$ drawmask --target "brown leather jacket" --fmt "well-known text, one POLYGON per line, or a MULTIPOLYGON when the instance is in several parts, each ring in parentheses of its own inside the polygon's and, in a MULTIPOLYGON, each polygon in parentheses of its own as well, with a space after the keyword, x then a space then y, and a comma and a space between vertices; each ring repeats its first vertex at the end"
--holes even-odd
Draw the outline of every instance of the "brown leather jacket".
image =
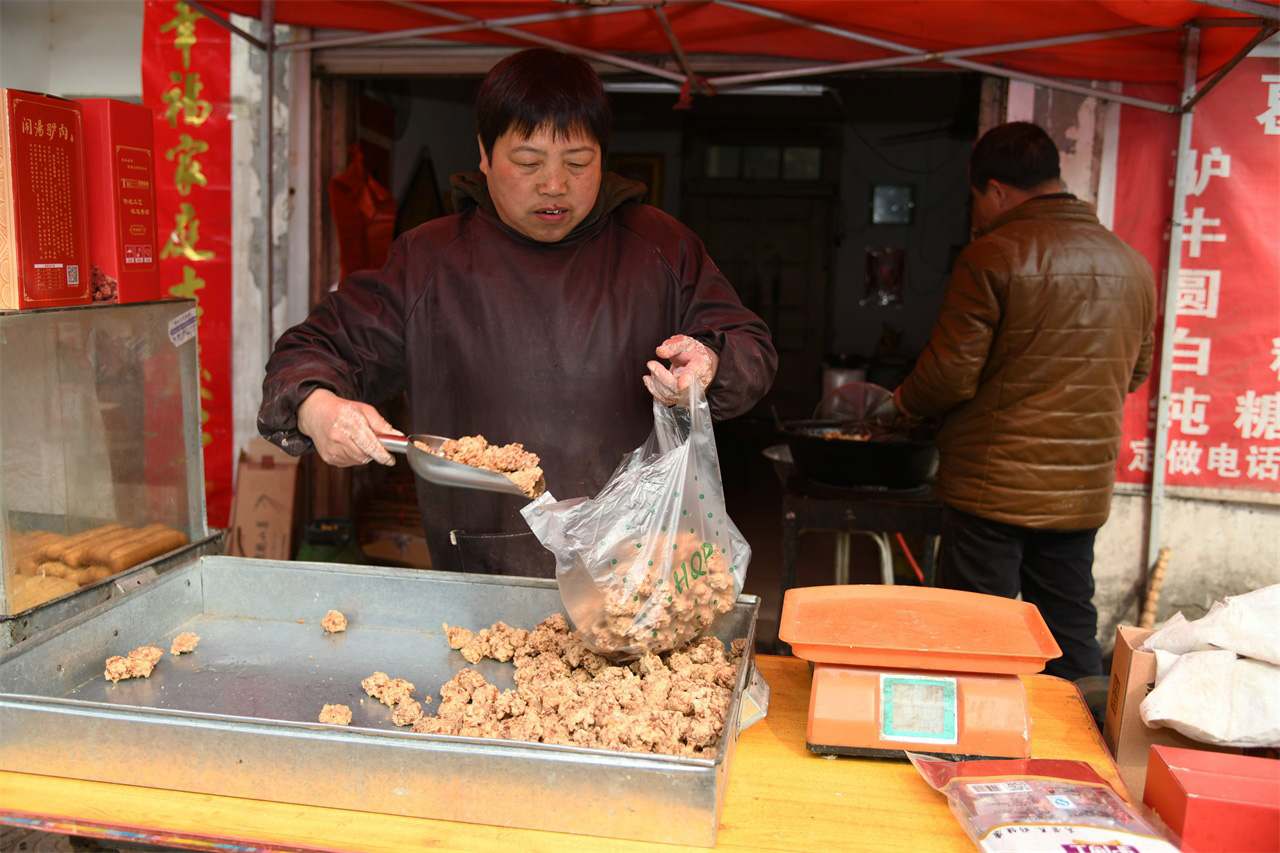
POLYGON ((1053 196, 1032 199, 999 217, 962 252, 951 275, 938 320, 926 348, 895 396, 901 409, 914 416, 944 416, 937 439, 941 459, 934 491, 943 502, 963 512, 997 521, 1040 529, 1086 529, 1100 526, 1108 517, 1126 394, 1136 389, 1150 373, 1156 311, 1153 272, 1143 257, 1100 224, 1091 205, 1071 197, 1053 196))

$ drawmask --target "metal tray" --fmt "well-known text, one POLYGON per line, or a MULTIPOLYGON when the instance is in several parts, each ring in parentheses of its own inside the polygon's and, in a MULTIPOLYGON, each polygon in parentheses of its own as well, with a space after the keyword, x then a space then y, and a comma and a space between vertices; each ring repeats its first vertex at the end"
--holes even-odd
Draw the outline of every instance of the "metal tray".
MULTIPOLYGON (((555 581, 389 568, 209 556, 165 574, 137 591, 79 614, 0 655, 0 769, 265 800, 629 839, 713 846, 739 729, 728 725, 715 759, 650 755, 499 740, 418 734, 392 725, 388 708, 365 696, 359 681, 376 670, 407 679, 439 701, 438 687, 468 663, 444 642, 442 622, 480 628, 500 620, 528 629, 562 607, 555 581), (150 678, 109 683, 102 674, 105 658, 151 643, 166 649, 174 636, 189 629, 202 637, 195 654, 164 657, 150 678), (324 703, 345 703, 354 711, 351 727, 327 726, 315 721, 324 703), (330 607, 344 612, 351 624, 346 632, 327 636, 318 623, 330 607)), ((745 638, 749 656, 735 687, 728 718, 741 723, 761 715, 745 697, 755 672, 752 650, 759 600, 743 595, 715 626, 722 641, 745 638)), ((485 659, 476 668, 500 688, 513 686, 513 666, 485 659)))

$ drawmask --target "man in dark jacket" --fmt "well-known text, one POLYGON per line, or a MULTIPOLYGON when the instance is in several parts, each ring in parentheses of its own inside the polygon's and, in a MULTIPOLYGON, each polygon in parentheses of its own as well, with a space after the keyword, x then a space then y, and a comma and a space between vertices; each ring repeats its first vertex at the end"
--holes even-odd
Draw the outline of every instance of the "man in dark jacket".
POLYGON ((969 172, 977 237, 959 256, 926 349, 895 394, 896 407, 910 416, 943 417, 937 440, 941 459, 935 489, 945 509, 939 583, 943 586, 1023 599, 1036 604, 1063 652, 1045 671, 1073 680, 1102 673, 1092 572, 1094 537, 1109 513, 1125 396, 1141 384, 1150 372, 1156 311, 1153 273, 1145 259, 1100 224, 1092 206, 1062 191, 1057 147, 1041 128, 1021 121, 993 128, 974 145, 969 172))
MULTIPOLYGON (((411 432, 448 436, 483 435, 493 444, 520 443, 540 456, 548 490, 558 498, 596 495, 626 453, 642 444, 653 427, 652 401, 672 406, 694 381, 704 389, 714 418, 723 419, 745 413, 771 386, 778 360, 765 323, 744 307, 694 234, 675 219, 639 201, 645 187, 601 169, 610 137, 610 108, 598 76, 584 60, 544 48, 515 53, 492 68, 475 99, 481 173, 453 176, 456 214, 429 221, 397 238, 382 269, 352 273, 305 320, 282 335, 268 363, 258 430, 293 455, 315 449, 329 465, 394 464, 374 434, 397 432, 373 406, 407 390, 411 432)), ((553 576, 554 560, 524 524, 519 497, 419 482, 418 499, 434 567, 446 570, 553 576)))

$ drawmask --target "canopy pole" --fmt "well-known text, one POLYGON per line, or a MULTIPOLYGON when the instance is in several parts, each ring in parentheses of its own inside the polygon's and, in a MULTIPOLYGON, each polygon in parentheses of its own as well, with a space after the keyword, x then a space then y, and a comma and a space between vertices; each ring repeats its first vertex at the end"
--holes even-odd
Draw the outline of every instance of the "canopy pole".
MULTIPOLYGON (((1175 187, 1171 213, 1168 264, 1164 295, 1162 337, 1158 370, 1157 416, 1154 440, 1152 481, 1149 499, 1149 521, 1148 538, 1138 598, 1139 606, 1145 599, 1150 573, 1159 553, 1162 540, 1162 516, 1165 494, 1167 448, 1170 425, 1171 374, 1173 345, 1177 319, 1177 294, 1183 242, 1182 222, 1190 178, 1190 156, 1193 112, 1189 109, 1181 112, 1175 172, 1175 187)), ((1195 93, 1200 37, 1200 28, 1191 25, 1187 30, 1184 52, 1183 102, 1189 101, 1195 93)))
POLYGON ((258 48, 265 50, 266 46, 263 42, 246 31, 234 25, 228 20, 213 12, 199 0, 187 0, 187 4, 213 23, 236 35, 258 48))
POLYGON ((274 285, 274 152, 274 70, 275 48, 274 0, 261 0, 261 20, 264 31, 264 100, 261 132, 264 136, 264 149, 266 157, 264 183, 266 196, 265 201, 265 275, 262 291, 262 331, 264 351, 261 363, 265 367, 270 357, 274 340, 273 331, 274 285))
POLYGON ((1261 28, 1251 39, 1232 59, 1220 68, 1211 79, 1204 84, 1194 95, 1183 103, 1181 108, 1184 112, 1189 110, 1226 76, 1231 70, 1260 44, 1268 39, 1278 31, 1278 27, 1272 26, 1261 28))
MULTIPOLYGON (((564 12, 532 14, 487 20, 472 18, 464 18, 458 23, 443 24, 350 36, 338 36, 287 43, 279 47, 286 52, 343 46, 375 44, 411 38, 423 38, 471 31, 559 21, 584 17, 624 12, 633 12, 647 7, 611 7, 595 7, 590 10, 573 10, 564 12)), ((444 13, 430 6, 412 5, 411 9, 416 13, 425 14, 433 13, 443 17, 444 13)))

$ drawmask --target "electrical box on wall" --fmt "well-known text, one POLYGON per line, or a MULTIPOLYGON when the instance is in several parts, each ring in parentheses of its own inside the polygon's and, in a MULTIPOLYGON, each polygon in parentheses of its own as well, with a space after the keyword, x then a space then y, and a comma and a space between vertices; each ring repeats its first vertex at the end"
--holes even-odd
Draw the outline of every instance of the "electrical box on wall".
POLYGON ((871 223, 875 225, 904 225, 912 223, 914 208, 914 191, 911 185, 880 184, 871 186, 870 200, 871 212, 871 223))

